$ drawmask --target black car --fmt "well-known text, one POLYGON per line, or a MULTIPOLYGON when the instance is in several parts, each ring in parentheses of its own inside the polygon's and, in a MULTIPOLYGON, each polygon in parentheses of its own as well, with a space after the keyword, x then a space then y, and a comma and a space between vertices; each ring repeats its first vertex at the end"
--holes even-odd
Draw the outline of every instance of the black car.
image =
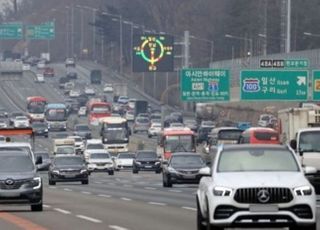
POLYGON ((81 94, 76 100, 78 101, 79 105, 79 107, 86 106, 87 101, 88 103, 89 97, 85 94, 81 94))
POLYGON ((70 80, 66 77, 62 77, 60 78, 59 79, 59 87, 60 89, 64 89, 65 83, 69 82, 70 80))
POLYGON ((37 169, 40 171, 44 170, 48 170, 51 163, 51 161, 48 151, 37 151, 35 152, 34 153, 34 154, 36 158, 41 157, 42 159, 42 163, 37 165, 37 169))
POLYGON ((83 138, 84 139, 91 139, 92 137, 92 135, 90 127, 86 124, 77 124, 79 125, 75 125, 73 134, 76 136, 79 136, 83 138))
POLYGON ((86 166, 85 162, 83 158, 79 156, 69 155, 70 156, 62 155, 64 156, 60 155, 54 158, 49 168, 48 175, 49 185, 55 185, 57 181, 58 182, 70 182, 79 181, 83 184, 88 184, 89 182, 89 178, 88 180, 89 173, 86 167, 86 166))
POLYGON ((202 144, 200 143, 207 142, 208 140, 208 138, 209 134, 213 128, 214 127, 200 127, 198 131, 197 142, 197 144, 202 144))
POLYGON ((154 171, 157 173, 161 173, 161 163, 159 158, 158 157, 156 152, 154 151, 148 150, 144 150, 142 151, 138 151, 134 160, 133 161, 133 167, 132 171, 135 175, 136 174, 140 171, 154 171))
POLYGON ((173 184, 198 184, 201 178, 199 171, 202 168, 207 166, 204 161, 199 154, 195 153, 173 153, 168 163, 163 166, 163 187, 172 187, 173 184))
POLYGON ((35 135, 47 137, 45 138, 48 138, 48 124, 44 122, 33 122, 32 124, 32 128, 35 135))
MULTIPOLYGON (((31 205, 31 211, 43 211, 43 191, 42 180, 40 176, 38 175, 35 163, 30 156, 28 152, 17 149, 15 150, 4 150, 0 150, 0 204, 24 204, 31 205)), ((37 157, 36 164, 42 164, 42 159, 37 157)))
POLYGON ((73 72, 68 72, 66 77, 70 80, 76 80, 77 78, 77 72, 75 72, 71 71, 73 72))

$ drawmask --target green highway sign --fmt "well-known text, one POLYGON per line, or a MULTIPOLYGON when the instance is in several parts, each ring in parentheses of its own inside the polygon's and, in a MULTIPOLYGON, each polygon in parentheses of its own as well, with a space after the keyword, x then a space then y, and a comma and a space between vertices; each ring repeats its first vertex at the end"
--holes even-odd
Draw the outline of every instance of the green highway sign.
POLYGON ((302 70, 260 70, 245 70, 241 72, 240 80, 241 94, 240 96, 241 100, 299 100, 299 101, 308 99, 308 71, 302 70))
POLYGON ((221 69, 182 69, 180 77, 180 92, 182 101, 230 101, 229 70, 221 69))
POLYGON ((23 31, 22 24, 17 23, 13 24, 9 23, 11 24, 1 24, 0 27, 0 40, 13 39, 22 39, 23 37, 23 31))
POLYGON ((313 100, 320 100, 320 70, 314 70, 313 73, 312 85, 313 89, 313 100))
POLYGON ((308 68, 309 66, 309 60, 307 59, 287 59, 289 60, 283 59, 261 59, 260 62, 260 68, 290 68, 288 69, 293 68, 295 69, 300 68, 308 68))
POLYGON ((44 39, 42 40, 54 39, 55 35, 55 26, 54 22, 50 22, 46 23, 38 25, 27 25, 26 28, 26 38, 29 39, 33 40, 44 39))

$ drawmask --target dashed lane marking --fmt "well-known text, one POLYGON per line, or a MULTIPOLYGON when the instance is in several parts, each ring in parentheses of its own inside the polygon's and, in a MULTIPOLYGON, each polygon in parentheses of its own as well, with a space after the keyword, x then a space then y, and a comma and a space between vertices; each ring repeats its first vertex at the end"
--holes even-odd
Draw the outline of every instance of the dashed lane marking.
POLYGON ((81 191, 82 194, 91 195, 93 193, 86 191, 81 191))
POLYGON ((182 209, 193 211, 197 211, 197 209, 196 208, 188 207, 184 207, 186 206, 182 207, 182 209))
POLYGON ((69 214, 71 214, 71 212, 63 209, 58 208, 54 208, 55 211, 68 215, 69 214))
POLYGON ((86 220, 91 222, 98 223, 102 223, 102 221, 101 220, 86 216, 82 215, 76 215, 76 217, 86 220))
POLYGON ((165 206, 168 204, 156 202, 148 202, 148 204, 161 206, 165 206))
POLYGON ((114 225, 109 225, 109 229, 110 228, 114 230, 128 230, 128 229, 120 226, 114 225))
POLYGON ((144 187, 144 189, 149 190, 156 190, 156 188, 150 187, 144 187))
POLYGON ((121 200, 127 201, 131 201, 132 199, 124 197, 122 197, 121 200))
POLYGON ((171 191, 169 192, 181 193, 183 191, 180 190, 176 190, 172 189, 168 191, 171 191))
POLYGON ((103 194, 99 194, 98 197, 109 198, 113 197, 111 195, 103 194))
POLYGON ((65 188, 64 187, 64 191, 71 192, 72 190, 73 189, 65 188))

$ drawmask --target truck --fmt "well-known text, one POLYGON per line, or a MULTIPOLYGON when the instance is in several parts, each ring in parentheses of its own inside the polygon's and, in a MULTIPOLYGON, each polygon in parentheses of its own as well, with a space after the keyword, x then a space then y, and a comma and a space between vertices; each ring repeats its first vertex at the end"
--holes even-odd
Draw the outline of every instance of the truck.
POLYGON ((51 59, 50 57, 50 53, 46 52, 45 53, 41 53, 40 56, 40 58, 46 62, 46 63, 50 63, 51 59))
POLYGON ((91 70, 90 73, 90 80, 91 84, 101 84, 102 74, 101 70, 97 69, 93 69, 95 70, 91 70))
POLYGON ((135 103, 134 112, 134 116, 135 118, 138 114, 143 113, 148 113, 148 101, 142 100, 137 100, 135 103))
POLYGON ((288 143, 295 152, 300 155, 301 162, 303 166, 313 167, 318 171, 312 175, 308 175, 307 177, 311 183, 315 188, 318 195, 320 192, 320 125, 320 110, 315 109, 311 108, 286 108, 288 109, 278 110, 278 117, 279 121, 278 124, 278 128, 280 136, 280 140, 283 144, 288 143))
POLYGON ((128 95, 127 90, 128 86, 127 88, 127 83, 114 83, 113 86, 113 101, 116 102, 118 101, 119 96, 126 96, 128 95))

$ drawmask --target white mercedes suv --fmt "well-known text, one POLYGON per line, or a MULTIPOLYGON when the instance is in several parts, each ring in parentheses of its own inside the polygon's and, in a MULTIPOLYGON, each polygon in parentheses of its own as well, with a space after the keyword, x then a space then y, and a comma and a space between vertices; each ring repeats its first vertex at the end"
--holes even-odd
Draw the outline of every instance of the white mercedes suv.
POLYGON ((198 230, 218 230, 230 227, 288 227, 291 229, 316 230, 316 197, 314 189, 306 178, 304 174, 312 174, 316 172, 316 168, 308 167, 301 168, 297 156, 290 150, 288 146, 272 145, 231 145, 229 146, 220 146, 216 156, 212 165, 211 171, 204 169, 200 170, 202 176, 197 193, 197 222, 198 230))

